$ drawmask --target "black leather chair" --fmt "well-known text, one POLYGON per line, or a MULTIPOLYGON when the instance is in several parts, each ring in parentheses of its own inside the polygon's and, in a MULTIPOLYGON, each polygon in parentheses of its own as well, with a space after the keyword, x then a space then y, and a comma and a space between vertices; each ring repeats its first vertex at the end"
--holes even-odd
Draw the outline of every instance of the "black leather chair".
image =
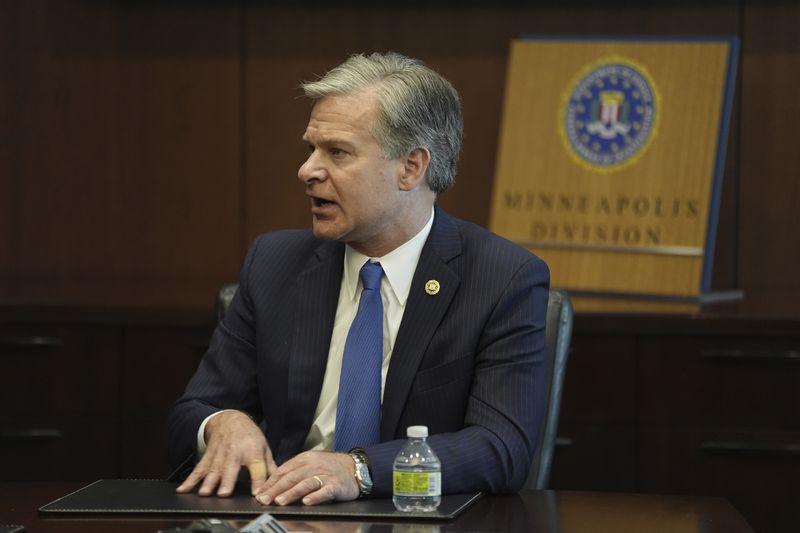
POLYGON ((568 293, 562 290, 550 290, 546 321, 546 354, 548 369, 547 375, 546 410, 539 436, 539 442, 524 489, 548 489, 550 473, 555 446, 564 376, 566 369, 572 332, 573 316, 573 308, 568 293))
POLYGON ((226 313, 238 288, 239 283, 230 283, 222 286, 218 292, 215 304, 215 315, 217 319, 217 323, 221 321, 226 313))
MULTIPOLYGON (((546 321, 546 356, 548 368, 547 391, 546 395, 547 403, 537 449, 528 478, 525 484, 525 489, 545 489, 548 485, 555 445, 564 375, 565 374, 572 331, 573 310, 569 296, 564 290, 550 290, 546 321)), ((217 319, 222 320, 238 287, 238 283, 225 284, 219 291, 215 308, 217 319)))

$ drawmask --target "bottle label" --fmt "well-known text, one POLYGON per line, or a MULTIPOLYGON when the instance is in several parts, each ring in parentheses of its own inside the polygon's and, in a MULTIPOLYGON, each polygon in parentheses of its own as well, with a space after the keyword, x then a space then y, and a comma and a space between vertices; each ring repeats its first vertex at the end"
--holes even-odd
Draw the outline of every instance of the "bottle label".
POLYGON ((407 472, 393 471, 393 491, 395 496, 411 496, 415 497, 424 496, 441 496, 441 472, 407 472))

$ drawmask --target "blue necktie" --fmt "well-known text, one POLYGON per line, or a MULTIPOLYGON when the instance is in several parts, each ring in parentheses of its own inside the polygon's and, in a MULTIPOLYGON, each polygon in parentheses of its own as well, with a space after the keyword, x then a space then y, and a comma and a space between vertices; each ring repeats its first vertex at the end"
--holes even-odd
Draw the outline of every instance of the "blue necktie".
POLYGON ((360 276, 363 286, 357 313, 349 330, 344 349, 337 404, 334 446, 334 451, 345 451, 378 443, 380 439, 381 382, 381 370, 383 351, 383 310, 380 292, 380 286, 383 270, 380 264, 367 261, 360 270, 360 276))

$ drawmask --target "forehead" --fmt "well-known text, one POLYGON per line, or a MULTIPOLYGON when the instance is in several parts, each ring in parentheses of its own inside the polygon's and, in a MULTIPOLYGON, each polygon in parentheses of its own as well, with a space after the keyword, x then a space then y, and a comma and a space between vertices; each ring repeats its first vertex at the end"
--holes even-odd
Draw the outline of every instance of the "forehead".
POLYGON ((377 115, 378 105, 377 96, 371 92, 363 91, 355 94, 328 96, 317 101, 313 106, 304 139, 319 141, 331 139, 338 139, 356 141, 363 141, 374 140, 373 131, 377 115))

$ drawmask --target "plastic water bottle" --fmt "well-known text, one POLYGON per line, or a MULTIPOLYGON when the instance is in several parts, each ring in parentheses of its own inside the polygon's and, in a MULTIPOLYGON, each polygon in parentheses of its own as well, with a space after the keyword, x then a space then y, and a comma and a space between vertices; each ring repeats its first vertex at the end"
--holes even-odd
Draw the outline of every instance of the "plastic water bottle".
POLYGON ((417 511, 426 512, 436 510, 441 502, 441 463, 426 441, 429 429, 425 426, 409 426, 407 430, 408 441, 400 451, 394 461, 393 476, 393 503, 398 510, 408 512, 417 511))

